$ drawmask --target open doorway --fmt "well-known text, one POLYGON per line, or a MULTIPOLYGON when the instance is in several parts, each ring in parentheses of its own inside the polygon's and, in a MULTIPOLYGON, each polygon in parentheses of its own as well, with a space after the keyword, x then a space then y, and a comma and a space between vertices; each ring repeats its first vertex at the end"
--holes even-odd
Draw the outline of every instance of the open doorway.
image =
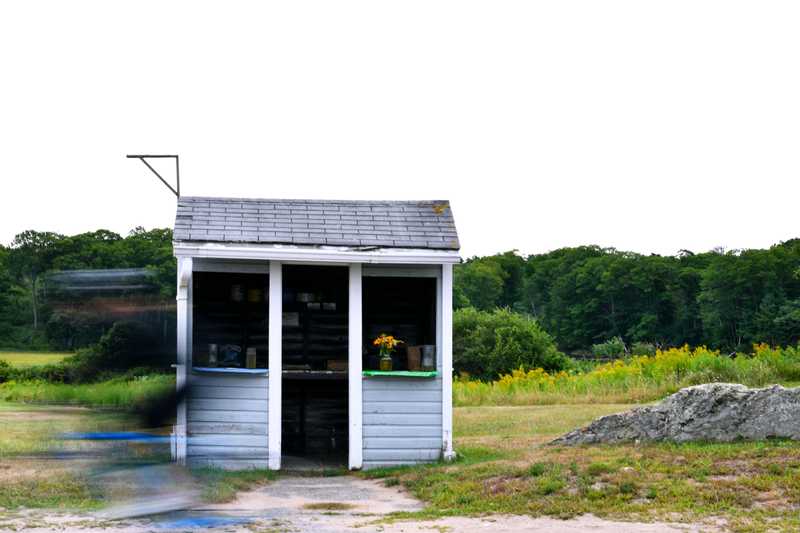
POLYGON ((346 465, 348 454, 348 290, 349 278, 347 267, 283 265, 282 386, 282 464, 284 468, 311 468, 346 465))

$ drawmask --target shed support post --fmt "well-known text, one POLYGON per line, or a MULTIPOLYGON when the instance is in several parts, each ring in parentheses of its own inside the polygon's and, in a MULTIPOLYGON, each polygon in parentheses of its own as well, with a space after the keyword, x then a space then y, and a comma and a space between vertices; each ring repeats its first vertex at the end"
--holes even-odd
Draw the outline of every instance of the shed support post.
MULTIPOLYGON (((190 363, 192 327, 191 320, 191 303, 192 271, 193 267, 192 258, 178 258, 178 264, 176 305, 177 315, 176 350, 177 357, 176 372, 176 391, 184 391, 187 384, 187 368, 190 363)), ((178 464, 186 464, 187 446, 187 410, 186 397, 184 394, 177 407, 176 424, 173 431, 175 458, 178 464)))
POLYGON ((443 460, 450 461, 455 459, 456 455, 453 449, 452 398, 453 357, 452 350, 452 332, 453 308, 452 301, 453 279, 453 264, 442 264, 441 293, 441 350, 442 392, 443 460))
POLYGON ((361 469, 363 461, 363 444, 362 417, 363 413, 362 390, 363 385, 362 368, 362 265, 354 262, 349 268, 348 353, 348 389, 349 451, 348 466, 350 470, 361 469))
POLYGON ((281 466, 282 403, 282 267, 282 263, 277 261, 270 261, 269 279, 268 346, 269 350, 268 361, 268 465, 270 470, 279 470, 281 466))

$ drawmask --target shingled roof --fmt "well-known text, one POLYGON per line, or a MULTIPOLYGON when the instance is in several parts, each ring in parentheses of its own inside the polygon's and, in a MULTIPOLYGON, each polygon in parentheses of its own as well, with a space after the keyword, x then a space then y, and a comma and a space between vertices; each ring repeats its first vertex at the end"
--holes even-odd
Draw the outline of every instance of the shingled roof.
POLYGON ((346 246, 367 246, 458 250, 460 246, 449 201, 360 201, 253 199, 190 197, 179 197, 174 232, 175 241, 346 246))

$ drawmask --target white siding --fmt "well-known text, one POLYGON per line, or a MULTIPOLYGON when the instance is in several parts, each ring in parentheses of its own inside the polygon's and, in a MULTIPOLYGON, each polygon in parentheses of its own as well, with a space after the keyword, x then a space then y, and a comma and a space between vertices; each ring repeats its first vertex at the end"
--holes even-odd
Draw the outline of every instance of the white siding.
POLYGON ((443 438, 442 425, 442 377, 426 379, 382 377, 364 377, 363 382, 363 468, 369 468, 432 461, 441 459, 443 438))
POLYGON ((266 375, 250 376, 189 374, 190 391, 187 414, 188 428, 187 461, 190 466, 215 466, 228 469, 257 468, 266 468, 268 460, 268 379, 266 375))

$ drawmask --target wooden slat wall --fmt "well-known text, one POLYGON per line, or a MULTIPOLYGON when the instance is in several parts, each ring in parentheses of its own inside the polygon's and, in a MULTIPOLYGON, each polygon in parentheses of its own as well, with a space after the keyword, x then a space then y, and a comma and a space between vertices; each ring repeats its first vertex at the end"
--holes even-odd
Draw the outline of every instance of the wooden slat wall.
POLYGON ((347 382, 343 380, 322 380, 318 381, 285 379, 283 383, 282 438, 282 450, 284 454, 327 459, 345 456, 348 451, 348 423, 347 382))
POLYGON ((406 378, 366 377, 363 381, 363 469, 439 460, 442 452, 442 379, 410 379, 406 378))
POLYGON ((228 469, 267 468, 268 452, 268 381, 267 375, 253 376, 190 374, 188 379, 190 386, 187 415, 188 434, 187 461, 190 466, 215 466, 228 469))

